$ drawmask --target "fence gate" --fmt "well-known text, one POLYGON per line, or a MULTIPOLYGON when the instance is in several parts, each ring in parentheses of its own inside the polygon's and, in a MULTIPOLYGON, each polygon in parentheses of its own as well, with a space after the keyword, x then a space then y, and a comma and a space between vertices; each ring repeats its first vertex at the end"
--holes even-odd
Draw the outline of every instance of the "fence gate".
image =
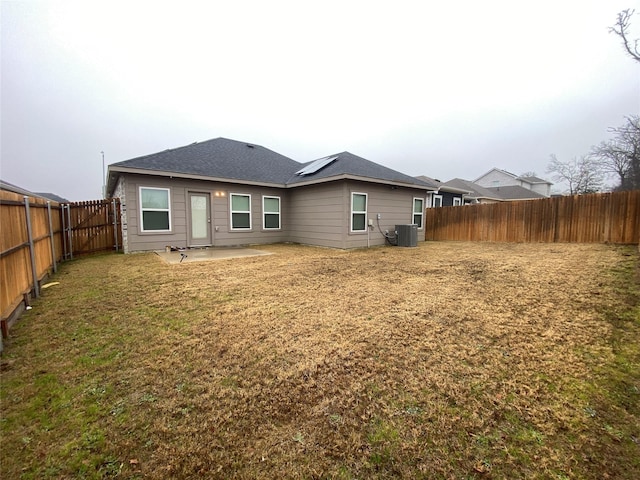
POLYGON ((64 259, 70 259, 75 255, 91 253, 102 251, 119 251, 122 244, 122 234, 119 223, 120 213, 120 199, 107 199, 101 200, 62 204, 61 216, 63 229, 63 237, 64 259))

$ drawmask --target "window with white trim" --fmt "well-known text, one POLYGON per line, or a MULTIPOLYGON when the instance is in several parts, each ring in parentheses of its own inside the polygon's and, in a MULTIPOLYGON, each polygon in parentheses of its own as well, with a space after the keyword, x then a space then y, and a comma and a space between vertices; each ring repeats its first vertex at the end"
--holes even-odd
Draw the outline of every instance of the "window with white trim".
POLYGON ((351 232, 357 232, 366 231, 367 225, 366 217, 367 217, 367 193, 359 193, 353 192, 351 200, 351 232))
POLYGON ((251 229, 251 194, 237 194, 231 193, 230 196, 231 230, 247 230, 251 229))
POLYGON ((460 206, 462 204, 461 199, 460 197, 453 197, 453 206, 460 206))
POLYGON ((433 207, 442 207, 443 198, 442 195, 433 195, 433 207))
POLYGON ((140 215, 141 215, 140 232, 171 232, 170 190, 168 188, 146 187, 139 187, 140 215))
POLYGON ((422 229, 423 225, 424 199, 420 198, 413 198, 413 215, 412 220, 413 224, 416 224, 418 229, 422 229))
POLYGON ((268 230, 281 228, 280 217, 280 197, 276 196, 263 196, 263 228, 268 230))

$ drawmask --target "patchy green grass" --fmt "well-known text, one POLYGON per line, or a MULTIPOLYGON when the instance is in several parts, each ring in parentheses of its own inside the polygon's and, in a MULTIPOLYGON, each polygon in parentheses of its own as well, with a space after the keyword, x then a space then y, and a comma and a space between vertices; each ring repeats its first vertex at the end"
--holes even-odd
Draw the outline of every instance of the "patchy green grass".
POLYGON ((155 255, 103 255, 64 263, 55 278, 60 284, 47 289, 11 332, 3 353, 0 398, 1 478, 381 478, 640 478, 640 274, 637 248, 598 245, 484 244, 444 242, 424 244, 415 249, 377 248, 349 252, 290 245, 267 246, 274 255, 168 266, 155 255))

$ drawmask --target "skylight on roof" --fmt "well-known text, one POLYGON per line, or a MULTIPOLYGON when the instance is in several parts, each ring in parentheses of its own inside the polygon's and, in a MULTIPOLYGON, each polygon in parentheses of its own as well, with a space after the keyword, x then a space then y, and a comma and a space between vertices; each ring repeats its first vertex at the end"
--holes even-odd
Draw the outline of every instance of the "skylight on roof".
POLYGON ((328 156, 330 157, 325 157, 314 161, 310 164, 304 167, 294 174, 302 176, 313 174, 317 172, 334 161, 339 157, 335 156, 328 156))

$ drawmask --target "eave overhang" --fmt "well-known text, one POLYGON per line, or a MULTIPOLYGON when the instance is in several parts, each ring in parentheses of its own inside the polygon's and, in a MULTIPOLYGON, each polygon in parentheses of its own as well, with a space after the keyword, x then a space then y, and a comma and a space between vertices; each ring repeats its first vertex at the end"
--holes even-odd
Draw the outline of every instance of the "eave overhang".
POLYGON ((312 179, 305 181, 300 181, 293 183, 288 183, 286 188, 294 188, 304 186, 320 184, 325 183, 342 180, 349 180, 380 184, 398 187, 409 188, 430 191, 435 191, 435 188, 425 185, 421 185, 399 181, 380 179, 349 174, 341 174, 338 175, 316 179, 312 179))
POLYGON ((228 183, 279 188, 286 188, 286 184, 271 182, 264 182, 242 179, 237 179, 226 177, 216 177, 203 175, 145 169, 113 166, 108 168, 108 174, 107 191, 112 194, 117 180, 120 173, 146 175, 150 175, 169 178, 179 178, 212 182, 228 183))
POLYGON ((394 187, 410 188, 427 191, 435 191, 438 189, 425 185, 421 185, 399 181, 387 180, 348 174, 344 174, 316 179, 311 179, 303 181, 298 181, 294 183, 285 183, 263 182, 253 180, 239 179, 173 172, 145 169, 116 166, 109 166, 107 174, 108 179, 107 184, 107 192, 111 195, 115 187, 119 174, 127 174, 150 175, 168 178, 179 178, 204 181, 226 183, 289 189, 311 185, 321 184, 341 180, 350 180, 387 185, 394 187))

